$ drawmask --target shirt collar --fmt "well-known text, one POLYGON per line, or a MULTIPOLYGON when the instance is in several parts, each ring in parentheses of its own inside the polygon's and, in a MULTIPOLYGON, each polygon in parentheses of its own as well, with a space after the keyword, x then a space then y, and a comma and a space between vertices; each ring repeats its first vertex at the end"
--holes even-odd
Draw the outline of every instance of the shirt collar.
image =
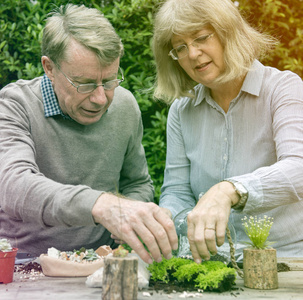
POLYGON ((264 67, 259 61, 255 60, 246 76, 241 89, 243 91, 256 96, 259 96, 262 85, 262 83, 264 75, 264 67))
POLYGON ((53 89, 51 81, 47 76, 45 73, 44 75, 41 82, 41 90, 43 101, 45 117, 50 117, 58 115, 61 115, 63 118, 71 120, 69 116, 64 114, 61 109, 57 100, 57 98, 53 89))
MULTIPOLYGON (((242 86, 240 90, 256 96, 259 96, 262 85, 262 83, 264 75, 264 66, 257 60, 255 60, 252 65, 246 76, 242 86)), ((194 88, 196 95, 195 106, 199 105, 209 94, 210 96, 209 89, 201 84, 196 85, 194 88)))

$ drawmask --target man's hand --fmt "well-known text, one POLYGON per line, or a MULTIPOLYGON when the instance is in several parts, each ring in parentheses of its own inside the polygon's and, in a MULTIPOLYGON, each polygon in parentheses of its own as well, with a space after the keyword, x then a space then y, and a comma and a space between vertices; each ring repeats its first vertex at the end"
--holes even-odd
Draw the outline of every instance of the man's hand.
POLYGON ((220 182, 208 190, 199 201, 194 209, 187 215, 188 229, 188 238, 192 254, 194 259, 197 263, 201 263, 201 258, 208 260, 211 254, 213 255, 217 253, 217 249, 216 246, 221 246, 225 240, 225 233, 230 214, 231 206, 235 204, 239 200, 239 196, 235 191, 232 184, 228 182, 220 182))
POLYGON ((161 261, 161 252, 168 260, 172 255, 172 250, 178 249, 178 240, 174 224, 169 216, 167 211, 153 203, 148 203, 126 199, 110 194, 105 193, 98 198, 92 210, 92 214, 94 218, 95 222, 102 224, 113 235, 116 240, 124 241, 147 263, 152 263, 152 258, 158 262, 161 261), (147 252, 139 238, 139 236, 150 252, 150 254, 147 252))

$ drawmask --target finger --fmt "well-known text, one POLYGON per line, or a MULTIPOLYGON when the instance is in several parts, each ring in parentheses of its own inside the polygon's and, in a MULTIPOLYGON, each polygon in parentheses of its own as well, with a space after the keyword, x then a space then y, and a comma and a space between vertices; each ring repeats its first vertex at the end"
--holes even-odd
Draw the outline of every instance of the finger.
POLYGON ((218 223, 217 222, 216 232, 216 236, 217 244, 219 247, 223 245, 225 241, 225 236, 227 224, 227 222, 225 223, 220 223, 222 222, 218 223))
POLYGON ((111 235, 111 239, 113 239, 116 244, 125 244, 125 241, 120 239, 116 236, 112 234, 111 235))
MULTIPOLYGON (((168 238, 169 246, 170 244, 170 249, 167 249, 170 253, 172 249, 177 251, 178 247, 178 238, 174 224, 174 223, 171 218, 171 213, 169 210, 169 214, 164 210, 161 209, 159 213, 154 213, 154 216, 161 226, 165 231, 166 232, 162 232, 163 235, 168 238)), ((167 240, 164 241, 160 235, 160 240, 158 243, 164 255, 165 251, 163 251, 162 244, 166 244, 163 246, 166 247, 167 240)))
POLYGON ((116 239, 113 241, 117 244, 122 244, 120 245, 125 244, 126 244, 126 242, 122 240, 118 240, 116 239))
POLYGON ((188 226, 188 239, 190 247, 190 250, 192 255, 195 262, 199 264, 202 262, 201 258, 195 244, 194 237, 193 226, 188 226))
MULTIPOLYGON (((197 247, 195 236, 195 230, 196 228, 193 222, 188 222, 188 239, 190 246, 190 248, 194 261, 199 264, 202 260, 201 257, 200 252, 208 254, 208 253, 205 243, 204 246, 204 251, 203 249, 199 251, 197 247)), ((204 255, 204 259, 209 259, 208 257, 204 255)), ((202 245, 199 247, 203 247, 203 243, 202 245)))
POLYGON ((133 222, 133 227, 136 232, 142 239, 149 250, 153 258, 159 263, 162 259, 161 252, 166 259, 170 259, 172 256, 172 249, 178 249, 178 240, 176 232, 173 221, 168 216, 162 209, 155 205, 150 205, 148 211, 144 210, 140 211, 140 218, 143 222, 145 226, 142 226, 142 223, 138 222, 133 222), (150 213, 152 210, 152 214, 150 213))
MULTIPOLYGON (((123 236, 126 237, 125 240, 125 241, 139 256, 143 261, 149 264, 152 264, 153 261, 150 255, 142 243, 139 239, 136 233, 127 226, 124 226, 122 229, 123 236)), ((144 243, 146 242, 142 239, 144 243)))
POLYGON ((170 210, 166 208, 160 208, 162 211, 168 215, 171 220, 172 218, 172 214, 170 210))
MULTIPOLYGON (((133 227, 136 233, 142 240, 150 252, 151 255, 155 261, 160 262, 162 259, 161 251, 157 240, 156 235, 162 235, 161 228, 162 230, 164 229, 159 226, 157 226, 158 222, 154 222, 150 227, 148 227, 144 224, 140 224, 140 226, 135 225, 134 223, 133 227), (156 230, 160 231, 156 233, 155 232, 156 230)), ((168 243, 168 238, 167 241, 168 243)))
POLYGON ((204 229, 204 231, 205 243, 208 250, 211 254, 211 255, 215 255, 217 253, 216 242, 216 228, 215 230, 214 226, 209 226, 204 229))

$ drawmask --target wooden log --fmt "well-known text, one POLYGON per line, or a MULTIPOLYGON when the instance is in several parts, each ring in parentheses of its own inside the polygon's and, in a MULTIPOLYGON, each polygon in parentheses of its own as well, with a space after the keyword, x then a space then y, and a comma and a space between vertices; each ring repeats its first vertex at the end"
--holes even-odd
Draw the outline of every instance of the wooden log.
POLYGON ((243 259, 244 282, 244 286, 255 289, 278 289, 278 279, 277 264, 276 249, 244 249, 243 254, 244 254, 243 259))
POLYGON ((104 267, 102 289, 102 300, 136 300, 138 292, 138 258, 134 256, 129 256, 129 255, 125 257, 115 257, 113 256, 105 257, 104 263, 104 267))

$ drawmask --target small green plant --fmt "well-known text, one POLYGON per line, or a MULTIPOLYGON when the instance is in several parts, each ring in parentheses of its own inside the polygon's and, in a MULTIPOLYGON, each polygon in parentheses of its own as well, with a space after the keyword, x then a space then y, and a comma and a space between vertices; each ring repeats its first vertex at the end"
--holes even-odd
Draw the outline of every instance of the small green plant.
POLYGON ((274 242, 270 242, 267 240, 269 235, 270 230, 273 224, 273 218, 269 217, 265 215, 263 218, 254 217, 250 216, 249 219, 246 215, 242 220, 242 224, 244 227, 244 229, 251 242, 246 243, 250 245, 254 248, 259 249, 265 249, 269 247, 274 242))
POLYGON ((13 250, 11 249, 13 249, 11 245, 7 239, 2 238, 1 240, 0 238, 0 252, 8 252, 13 250))
POLYGON ((202 290, 221 292, 230 290, 235 283, 236 275, 235 269, 229 267, 222 262, 218 261, 205 261, 201 264, 200 264, 188 259, 174 257, 169 260, 164 259, 159 263, 155 262, 147 267, 151 274, 151 280, 155 282, 158 281, 180 285, 181 285, 190 289, 204 289, 202 290))

